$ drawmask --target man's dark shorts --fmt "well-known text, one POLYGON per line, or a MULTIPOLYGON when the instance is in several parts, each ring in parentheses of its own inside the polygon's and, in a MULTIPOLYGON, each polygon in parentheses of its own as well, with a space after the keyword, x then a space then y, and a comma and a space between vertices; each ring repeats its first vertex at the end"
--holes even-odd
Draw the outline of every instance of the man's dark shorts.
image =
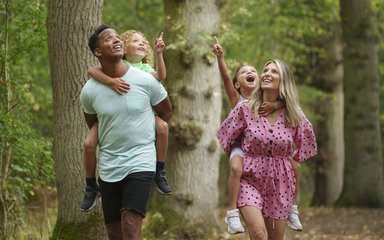
POLYGON ((99 178, 99 187, 102 199, 102 205, 104 216, 104 220, 107 225, 116 221, 120 221, 121 217, 121 210, 129 210, 134 211, 141 215, 144 219, 146 212, 147 206, 154 178, 155 172, 138 172, 127 175, 122 181, 110 183, 104 181, 99 178))

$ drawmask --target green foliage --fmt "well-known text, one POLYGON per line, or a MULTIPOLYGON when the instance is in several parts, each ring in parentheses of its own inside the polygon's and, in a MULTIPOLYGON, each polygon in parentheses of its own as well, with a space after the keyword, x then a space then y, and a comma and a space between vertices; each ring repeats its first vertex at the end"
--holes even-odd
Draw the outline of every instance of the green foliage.
POLYGON ((298 87, 298 91, 300 96, 300 102, 303 109, 303 110, 308 118, 312 123, 315 123, 319 121, 324 120, 324 116, 322 115, 322 111, 321 108, 325 107, 323 106, 319 106, 319 104, 325 102, 324 99, 331 97, 330 95, 310 86, 304 85, 302 85, 298 87))
MULTIPOLYGON (((121 33, 131 29, 137 30, 143 33, 149 41, 153 44, 155 39, 163 30, 163 0, 130 0, 122 1, 108 0, 104 0, 103 21, 107 24, 113 26, 121 33)), ((167 37, 165 34, 164 39, 167 44, 167 37)))
MULTIPOLYGON (((226 6, 222 15, 225 23, 221 26, 222 32, 220 37, 222 44, 226 51, 227 59, 231 58, 235 58, 237 62, 242 63, 247 62, 255 66, 260 71, 266 61, 270 59, 277 58, 281 59, 289 64, 296 75, 296 79, 303 84, 307 78, 313 63, 312 57, 321 54, 322 50, 318 48, 318 42, 327 37, 333 31, 337 30, 337 25, 331 24, 338 20, 338 1, 329 1, 281 0, 279 1, 232 1, 226 6)), ((236 68, 237 66, 229 65, 229 67, 236 68)))
POLYGON ((51 95, 48 78, 46 32, 45 21, 47 14, 44 0, 29 1, 25 0, 5 1, 0 6, 0 11, 2 18, 2 30, 0 34, 0 44, 1 48, 0 55, 1 73, 0 92, 1 97, 0 106, 0 152, 3 158, 2 167, 7 167, 6 154, 10 153, 9 169, 3 183, 4 188, 2 193, 5 198, 8 216, 10 234, 15 235, 23 222, 19 217, 24 209, 25 202, 34 195, 35 187, 39 185, 53 185, 54 181, 53 163, 51 151, 51 138, 42 136, 43 132, 48 134, 50 126, 48 119, 52 116, 51 95))
MULTIPOLYGON (((10 83, 13 89, 12 93, 15 104, 20 104, 24 109, 39 118, 32 123, 38 130, 46 135, 50 136, 51 121, 53 113, 52 108, 52 96, 49 78, 47 42, 47 35, 45 21, 47 15, 46 6, 46 0, 34 0, 33 2, 24 0, 19 0, 11 2, 8 12, 4 17, 8 16, 10 22, 8 31, 8 52, 7 63, 9 67, 7 70, 10 76, 10 83)), ((5 65, 5 50, 0 53, 1 66, 5 65)), ((5 46, 5 31, 2 31, 0 42, 3 47, 5 46)), ((2 77, 6 73, 3 67, 1 70, 2 77)), ((3 92, 6 89, 2 88, 3 92)))

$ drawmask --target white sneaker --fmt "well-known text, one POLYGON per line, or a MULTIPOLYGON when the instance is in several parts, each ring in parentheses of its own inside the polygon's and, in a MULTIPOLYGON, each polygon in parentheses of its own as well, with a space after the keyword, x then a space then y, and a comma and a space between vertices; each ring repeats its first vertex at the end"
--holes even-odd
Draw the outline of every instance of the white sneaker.
POLYGON ((240 220, 239 211, 238 209, 228 210, 225 219, 225 223, 227 224, 228 228, 228 232, 232 234, 241 233, 245 232, 245 230, 240 220))
POLYGON ((291 209, 291 213, 288 219, 287 224, 288 227, 296 231, 302 231, 303 229, 302 225, 299 219, 298 206, 296 205, 292 205, 291 209))

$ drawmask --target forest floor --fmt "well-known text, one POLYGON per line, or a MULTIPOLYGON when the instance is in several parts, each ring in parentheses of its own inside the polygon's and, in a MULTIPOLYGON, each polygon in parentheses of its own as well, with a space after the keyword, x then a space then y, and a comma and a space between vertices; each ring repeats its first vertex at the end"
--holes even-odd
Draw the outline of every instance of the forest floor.
MULTIPOLYGON (((300 218, 303 225, 303 231, 300 232, 291 230, 287 226, 285 233, 285 240, 384 240, 384 209, 351 208, 301 208, 300 211, 300 218)), ((231 235, 223 232, 222 239, 241 240, 249 239, 247 234, 231 235)), ((223 222, 223 227, 225 230, 225 225, 223 222)), ((224 211, 222 215, 224 219, 224 211)))
MULTIPOLYGON (((311 208, 299 207, 301 221, 305 230, 300 232, 294 231, 286 227, 285 240, 384 240, 384 208, 379 209, 357 208, 311 208)), ((53 229, 56 220, 57 210, 57 201, 55 192, 47 191, 44 195, 45 201, 36 201, 29 205, 24 220, 27 226, 22 231, 25 238, 21 239, 38 239, 42 240, 49 239, 49 236, 53 229)), ((226 226, 223 220, 226 209, 222 208, 220 212, 219 220, 220 228, 222 232, 219 237, 212 238, 208 237, 206 240, 244 240, 249 238, 247 233, 241 234, 229 234, 226 230, 226 226)))

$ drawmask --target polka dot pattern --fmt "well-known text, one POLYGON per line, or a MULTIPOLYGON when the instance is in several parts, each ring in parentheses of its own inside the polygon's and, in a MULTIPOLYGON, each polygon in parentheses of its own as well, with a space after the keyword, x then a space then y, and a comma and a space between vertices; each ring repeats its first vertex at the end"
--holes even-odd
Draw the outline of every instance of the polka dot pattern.
POLYGON ((294 196, 295 188, 295 180, 289 158, 292 154, 293 159, 300 163, 317 154, 317 147, 316 140, 311 123, 307 119, 304 114, 300 126, 296 127, 287 127, 285 124, 285 110, 282 110, 275 123, 271 124, 265 117, 255 117, 254 113, 247 107, 247 101, 243 101, 234 108, 217 132, 217 137, 225 152, 229 155, 231 148, 231 142, 238 138, 239 136, 243 136, 241 145, 244 152, 243 169, 243 173, 240 183, 240 192, 237 203, 238 207, 245 206, 254 206, 262 210, 263 216, 275 219, 287 219, 289 215, 294 196), (297 145, 293 152, 293 144, 297 145))

